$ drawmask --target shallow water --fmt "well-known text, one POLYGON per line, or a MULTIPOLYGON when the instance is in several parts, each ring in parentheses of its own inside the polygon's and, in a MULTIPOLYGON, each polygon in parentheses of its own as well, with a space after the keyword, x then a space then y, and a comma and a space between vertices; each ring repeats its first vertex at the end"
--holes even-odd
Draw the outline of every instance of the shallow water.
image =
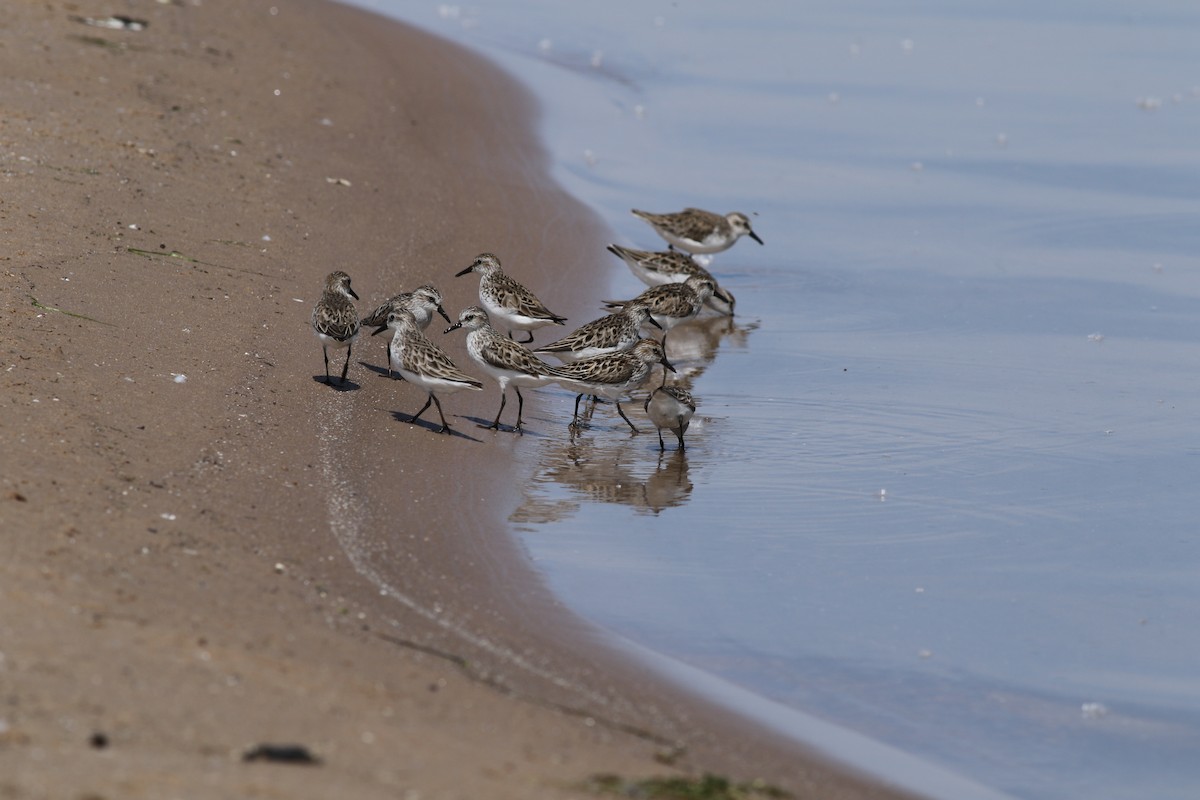
MULTIPOLYGON (((672 332, 671 355, 701 403, 682 454, 652 435, 633 436, 609 406, 579 435, 527 437, 521 451, 533 480, 512 522, 564 601, 618 635, 792 707, 1000 791, 1027 798, 1195 797, 1200 790, 1200 562, 1189 486, 1199 461, 1197 377, 1200 294, 1197 149, 1200 9, 1184 3, 912 3, 758 2, 732 19, 724 2, 565 4, 524 0, 499 7, 395 4, 386 11, 486 52, 535 88, 546 104, 545 133, 563 183, 601 213, 627 245, 652 249, 661 243, 628 209, 672 210, 688 205, 749 212, 766 247, 744 239, 709 267, 738 298, 737 317, 706 319, 672 332)), ((941 797, 953 794, 909 766, 882 766, 847 741, 834 754, 941 797)), ((615 257, 596 255, 613 270, 612 294, 631 297, 643 288, 615 257)), ((558 419, 574 398, 542 393, 558 419)))

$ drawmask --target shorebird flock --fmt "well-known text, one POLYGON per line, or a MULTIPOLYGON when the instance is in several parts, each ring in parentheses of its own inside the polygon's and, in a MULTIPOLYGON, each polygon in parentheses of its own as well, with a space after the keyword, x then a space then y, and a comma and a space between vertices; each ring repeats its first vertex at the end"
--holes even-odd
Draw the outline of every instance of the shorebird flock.
POLYGON ((746 235, 763 245, 745 214, 734 212, 724 215, 689 207, 678 213, 657 214, 633 209, 669 244, 666 251, 646 251, 611 245, 607 248, 650 288, 630 300, 604 301, 610 313, 549 344, 531 349, 535 329, 565 324, 567 319, 550 311, 531 291, 503 271, 499 258, 488 252, 478 256, 455 276, 479 275, 479 304, 466 307, 453 321, 443 308, 441 292, 429 284, 393 296, 362 318, 352 302, 359 299, 346 272, 330 272, 312 314, 312 326, 323 348, 326 383, 330 383, 329 350, 347 349, 339 381, 345 385, 353 345, 362 331, 372 329, 372 335, 393 331, 388 350, 388 372, 425 390, 426 402, 410 420, 416 422, 433 404, 441 420, 440 433, 451 431, 438 396, 465 390, 481 392, 484 383, 459 369, 449 356, 425 334, 436 313, 450 323, 443 333, 466 330, 466 349, 471 360, 499 385, 501 400, 495 419, 483 428, 500 430, 510 384, 517 398, 516 432, 523 431, 523 387, 539 387, 555 383, 577 394, 571 428, 587 424, 579 412, 582 398, 611 401, 634 433, 640 432, 620 405, 644 386, 657 366, 664 367, 662 382, 644 399, 643 408, 658 431, 660 449, 665 449, 662 430, 674 432, 680 449, 685 449, 684 436, 697 406, 691 393, 681 385, 667 385, 667 372, 677 372, 666 356, 666 342, 672 328, 696 318, 706 306, 725 316, 734 314, 735 299, 693 256, 722 252, 746 235), (643 337, 643 331, 659 329, 662 338, 643 337), (554 357, 559 364, 546 363, 542 356, 554 357), (522 332, 528 337, 518 341, 513 332, 522 332))

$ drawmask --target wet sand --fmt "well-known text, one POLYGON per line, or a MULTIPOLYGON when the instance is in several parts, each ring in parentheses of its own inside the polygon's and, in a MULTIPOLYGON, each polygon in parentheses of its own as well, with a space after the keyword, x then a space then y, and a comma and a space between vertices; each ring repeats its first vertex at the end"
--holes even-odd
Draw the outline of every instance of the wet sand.
MULTIPOLYGON (((442 287, 450 314, 475 300, 476 279, 452 277, 480 251, 493 250, 555 310, 580 324, 595 315, 589 287, 608 265, 600 223, 548 182, 545 156, 533 143, 534 104, 480 59, 443 42, 357 11, 307 0, 281 4, 224 1, 194 4, 126 3, 120 13, 148 22, 144 31, 88 25, 76 5, 17 4, 0 30, 4 115, 0 123, 3 371, 0 524, 7 550, 0 571, 0 793, 5 797, 571 797, 590 775, 727 774, 742 781, 760 778, 803 797, 880 797, 881 792, 629 665, 551 597, 507 532, 505 518, 519 501, 522 477, 509 471, 512 451, 531 442, 474 427, 495 414, 497 389, 445 397, 446 416, 463 436, 443 437, 405 422, 424 400, 418 389, 383 377, 384 341, 366 338, 355 347, 346 391, 323 385, 321 352, 307 322, 324 274, 339 267, 352 274, 363 312, 395 291, 428 281, 442 287), (317 767, 242 762, 242 753, 263 742, 301 744, 321 760, 317 767)), ((525 412, 534 436, 566 435, 565 422, 531 391, 525 412)), ((470 372, 462 341, 441 343, 470 372)))

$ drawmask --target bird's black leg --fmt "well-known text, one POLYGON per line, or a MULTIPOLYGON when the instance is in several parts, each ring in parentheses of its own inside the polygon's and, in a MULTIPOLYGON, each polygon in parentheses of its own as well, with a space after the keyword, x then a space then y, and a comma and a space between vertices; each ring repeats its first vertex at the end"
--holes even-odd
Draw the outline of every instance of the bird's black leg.
POLYGON ((341 382, 343 385, 346 381, 346 378, 348 370, 348 366, 350 361, 352 348, 349 344, 347 347, 347 354, 346 358, 341 375, 341 382))
POLYGON ((636 428, 626 415, 622 408, 619 400, 615 401, 617 409, 620 415, 626 422, 634 433, 639 433, 638 429, 636 428))
POLYGON ((500 422, 499 422, 506 403, 506 392, 502 390, 502 397, 500 406, 495 419, 492 424, 486 426, 482 425, 478 426, 487 429, 492 429, 499 430, 500 422))
POLYGON ((585 409, 585 417, 590 421, 597 405, 605 402, 597 395, 590 395, 588 403, 585 409))
POLYGON ((446 421, 440 402, 436 396, 430 391, 430 396, 436 405, 443 426, 437 431, 440 433, 446 433, 450 432, 450 427, 446 421))
POLYGON ((570 424, 571 427, 578 427, 579 404, 584 394, 580 393, 576 398, 572 422, 570 424))
POLYGON ((433 396, 431 392, 425 403, 417 414, 411 418, 411 422, 415 423, 420 417, 429 407, 431 403, 433 396))
POLYGON ((518 418, 515 430, 521 434, 522 430, 523 397, 520 392, 519 387, 515 387, 516 392, 519 404, 518 409, 518 418))

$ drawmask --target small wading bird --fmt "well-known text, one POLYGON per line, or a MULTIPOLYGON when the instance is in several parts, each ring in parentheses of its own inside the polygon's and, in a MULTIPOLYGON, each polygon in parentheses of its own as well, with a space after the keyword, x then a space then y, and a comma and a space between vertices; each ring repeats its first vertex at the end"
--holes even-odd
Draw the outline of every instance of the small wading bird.
MULTIPOLYGON (((427 329, 435 312, 441 315, 447 322, 451 322, 442 305, 442 295, 433 285, 425 284, 410 292, 402 292, 391 297, 368 315, 359 320, 363 329, 387 326, 390 313, 408 312, 412 316, 418 327, 423 331, 427 329)), ((392 377, 390 367, 388 377, 392 377)))
POLYGON ((680 386, 668 386, 664 383, 661 387, 655 388, 645 401, 644 409, 657 429, 661 450, 666 450, 661 431, 664 427, 676 434, 680 450, 685 450, 684 435, 696 409, 696 404, 690 392, 680 386))
POLYGON ((514 432, 522 432, 523 397, 520 391, 521 386, 539 387, 554 382, 555 378, 553 368, 538 358, 522 345, 502 335, 491 326, 487 312, 475 305, 461 311, 458 321, 447 328, 446 333, 462 328, 467 330, 467 347, 469 355, 480 367, 497 381, 501 391, 501 403, 495 419, 490 425, 479 425, 484 428, 499 430, 501 416, 506 403, 506 390, 510 383, 514 386, 518 399, 518 415, 514 432))
POLYGON ((714 284, 711 279, 698 276, 690 276, 682 283, 669 283, 649 288, 632 300, 622 301, 604 301, 607 308, 622 308, 632 304, 643 305, 648 309, 650 317, 656 325, 663 330, 663 345, 672 328, 696 317, 713 294, 714 284))
POLYGON ((662 328, 651 316, 649 307, 643 303, 629 301, 622 309, 588 323, 565 337, 535 350, 536 355, 546 354, 554 356, 564 363, 568 363, 599 355, 631 349, 641 339, 640 328, 646 324, 662 328))
POLYGON ((363 328, 372 328, 387 324, 387 317, 392 312, 406 311, 412 315, 419 328, 423 331, 427 329, 435 312, 442 316, 448 323, 452 322, 442 306, 443 299, 439 289, 429 284, 423 284, 411 292, 401 292, 391 297, 368 315, 362 318, 360 323, 363 328))
POLYGON ((498 327, 507 327, 511 339, 513 330, 525 331, 530 335, 523 343, 533 342, 533 329, 553 324, 564 325, 567 319, 550 311, 531 291, 503 272, 498 258, 490 253, 483 253, 476 257, 471 265, 457 273, 456 278, 472 272, 480 274, 479 298, 482 306, 498 327))
POLYGON ((687 253, 675 250, 659 251, 646 251, 609 244, 607 249, 626 263, 635 276, 651 287, 670 283, 681 283, 695 275, 713 280, 714 291, 707 304, 721 315, 733 316, 736 301, 732 293, 720 287, 716 279, 687 253))
POLYGON ((341 376, 341 383, 345 383, 353 343, 360 331, 359 317, 352 300, 357 300, 358 296, 351 287, 351 278, 343 271, 334 271, 327 276, 321 296, 313 309, 311 320, 313 329, 322 345, 325 365, 325 382, 330 384, 329 365, 329 348, 346 348, 347 352, 341 376))
POLYGON ((763 241, 751 228, 749 218, 741 212, 733 212, 723 215, 696 208, 687 208, 680 212, 660 214, 633 209, 632 213, 650 224, 657 233, 673 247, 677 247, 693 254, 709 254, 721 252, 731 247, 740 237, 748 235, 761 245, 763 241))
POLYGON ((566 364, 553 369, 554 377, 565 387, 578 392, 571 427, 579 427, 579 402, 585 394, 609 399, 615 402, 618 412, 634 433, 639 432, 621 407, 621 400, 643 385, 649 376, 655 364, 662 364, 665 369, 675 372, 675 367, 668 362, 661 342, 651 339, 642 339, 631 350, 616 352, 566 364))
POLYGON ((403 379, 426 390, 428 394, 425 404, 410 420, 415 423, 432 403, 436 405, 442 424, 439 433, 450 432, 450 427, 445 418, 440 401, 434 392, 450 393, 466 389, 478 391, 482 389, 482 383, 459 370, 444 352, 427 339, 411 313, 401 311, 389 313, 386 323, 371 335, 376 335, 391 328, 394 332, 389 348, 389 375, 394 367, 403 379))

